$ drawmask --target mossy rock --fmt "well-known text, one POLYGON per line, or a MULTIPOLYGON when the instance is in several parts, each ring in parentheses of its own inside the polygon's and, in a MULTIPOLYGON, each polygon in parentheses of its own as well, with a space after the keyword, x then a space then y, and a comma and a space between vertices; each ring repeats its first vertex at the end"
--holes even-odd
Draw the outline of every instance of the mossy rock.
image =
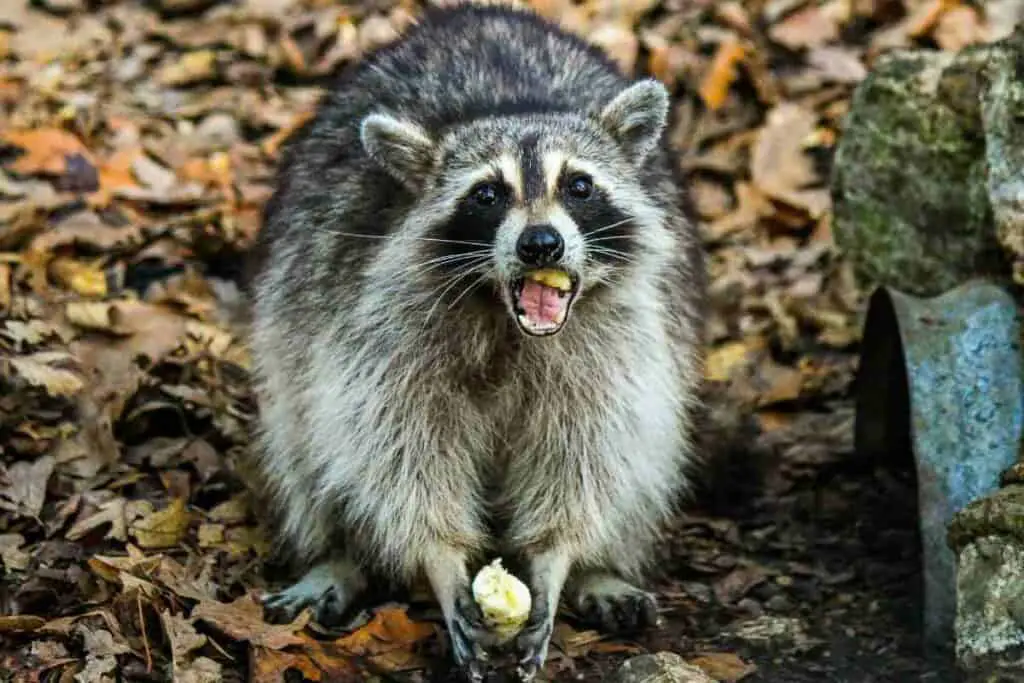
POLYGON ((927 51, 897 51, 884 56, 854 94, 836 154, 832 182, 835 236, 865 287, 890 286, 917 296, 935 296, 979 275, 1004 276, 1009 270, 995 231, 987 181, 986 137, 981 117, 979 73, 993 46, 965 51, 958 55, 927 51))

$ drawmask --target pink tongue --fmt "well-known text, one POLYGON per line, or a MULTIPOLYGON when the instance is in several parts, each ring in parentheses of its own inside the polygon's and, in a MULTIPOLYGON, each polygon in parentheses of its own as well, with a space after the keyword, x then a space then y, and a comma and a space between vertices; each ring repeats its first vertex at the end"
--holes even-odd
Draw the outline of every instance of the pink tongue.
POLYGON ((567 300, 562 298, 558 290, 528 279, 523 285, 520 297, 520 304, 529 320, 535 323, 555 323, 559 321, 560 314, 564 307, 567 300))

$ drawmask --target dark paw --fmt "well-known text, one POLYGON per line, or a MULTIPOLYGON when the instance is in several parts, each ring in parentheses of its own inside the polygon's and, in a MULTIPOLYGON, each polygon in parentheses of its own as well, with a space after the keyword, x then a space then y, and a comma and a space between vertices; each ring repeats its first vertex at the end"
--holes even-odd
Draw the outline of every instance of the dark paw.
POLYGON ((484 622, 482 613, 467 589, 456 599, 453 617, 448 624, 449 636, 453 652, 453 657, 466 680, 476 683, 484 680, 488 670, 488 657, 486 649, 491 643, 493 637, 484 622))
POLYGON ((545 612, 538 612, 533 614, 523 629, 516 637, 515 642, 518 664, 516 671, 516 675, 519 681, 526 682, 533 681, 545 663, 553 627, 551 620, 545 612))
POLYGON ((580 605, 581 617, 590 625, 608 633, 618 634, 631 633, 658 625, 657 601, 653 595, 635 588, 631 591, 618 594, 592 594, 584 597, 580 605))
POLYGON ((328 628, 341 625, 344 612, 347 606, 339 598, 335 588, 328 588, 319 593, 313 593, 296 586, 265 596, 262 601, 264 609, 264 618, 271 623, 287 623, 293 621, 306 607, 312 607, 315 621, 319 624, 328 628))

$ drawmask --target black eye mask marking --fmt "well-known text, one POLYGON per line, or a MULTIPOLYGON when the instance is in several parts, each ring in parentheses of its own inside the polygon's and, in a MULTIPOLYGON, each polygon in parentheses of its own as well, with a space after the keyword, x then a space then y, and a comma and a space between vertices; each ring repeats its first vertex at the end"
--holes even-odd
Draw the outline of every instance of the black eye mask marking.
POLYGON ((579 227, 586 242, 588 255, 595 261, 610 265, 623 265, 633 250, 635 229, 627 214, 618 209, 610 200, 606 192, 585 173, 564 169, 559 177, 558 196, 566 211, 579 227), (609 252, 613 249, 617 254, 609 252))
MULTIPOLYGON (((453 256, 485 251, 490 248, 480 245, 493 245, 497 231, 511 206, 512 198, 511 188, 501 178, 478 182, 459 201, 455 212, 447 222, 441 226, 437 232, 438 238, 451 241, 438 244, 438 256, 453 256)), ((444 266, 446 270, 458 269, 475 263, 475 259, 467 258, 452 261, 444 266)))

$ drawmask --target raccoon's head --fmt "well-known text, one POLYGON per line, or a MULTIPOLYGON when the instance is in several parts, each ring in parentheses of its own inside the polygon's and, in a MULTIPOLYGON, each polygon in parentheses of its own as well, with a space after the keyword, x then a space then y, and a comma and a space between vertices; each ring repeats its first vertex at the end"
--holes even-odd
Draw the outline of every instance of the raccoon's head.
POLYGON ((668 93, 658 81, 644 80, 625 88, 591 116, 583 112, 510 113, 484 116, 432 132, 408 118, 379 113, 368 115, 361 125, 361 141, 368 155, 411 192, 414 202, 402 230, 417 238, 419 267, 411 267, 414 277, 434 277, 431 291, 441 298, 450 297, 449 309, 472 292, 485 294, 496 305, 503 305, 525 335, 550 336, 564 329, 578 300, 598 287, 627 287, 631 271, 643 267, 644 255, 658 252, 667 236, 663 213, 651 188, 643 184, 643 169, 665 128, 669 105, 668 93))

